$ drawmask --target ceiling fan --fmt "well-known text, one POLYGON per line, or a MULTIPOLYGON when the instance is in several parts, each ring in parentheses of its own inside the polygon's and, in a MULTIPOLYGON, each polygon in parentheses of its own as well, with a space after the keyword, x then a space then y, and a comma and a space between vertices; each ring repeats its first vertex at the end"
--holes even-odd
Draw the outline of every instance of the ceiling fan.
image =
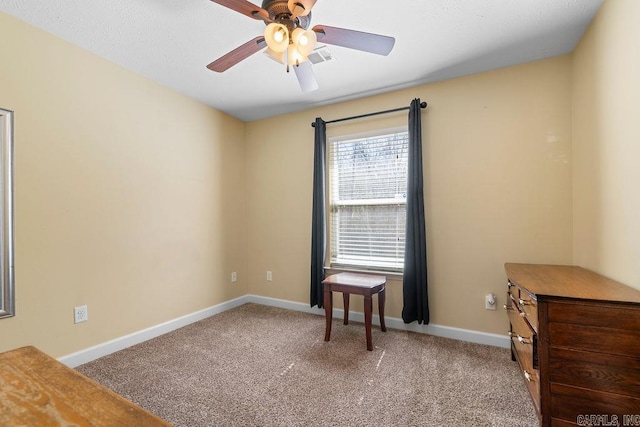
POLYGON ((312 53, 318 41, 323 43, 335 45, 386 56, 391 52, 396 40, 392 37, 318 24, 308 31, 311 19, 311 10, 317 0, 263 0, 261 7, 245 0, 210 0, 256 20, 262 20, 267 25, 264 34, 249 41, 210 63, 207 68, 216 72, 223 72, 260 50, 266 47, 265 53, 271 58, 285 65, 288 73, 291 66, 295 72, 303 92, 317 90, 318 86, 308 55, 312 53))

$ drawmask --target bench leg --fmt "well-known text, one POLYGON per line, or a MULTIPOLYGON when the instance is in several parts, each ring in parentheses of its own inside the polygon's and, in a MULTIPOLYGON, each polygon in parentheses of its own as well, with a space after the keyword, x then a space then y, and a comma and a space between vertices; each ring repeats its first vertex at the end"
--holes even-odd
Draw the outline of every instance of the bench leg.
POLYGON ((326 325, 325 336, 324 341, 329 341, 330 339, 332 318, 332 294, 330 286, 326 284, 324 286, 324 304, 326 321, 326 325))
POLYGON ((381 330, 386 333, 386 328, 384 318, 384 309, 386 297, 385 294, 385 289, 382 289, 382 291, 378 293, 378 308, 380 320, 381 330))
POLYGON ((366 333, 367 351, 373 351, 372 340, 371 324, 372 322, 372 295, 365 295, 364 299, 365 325, 366 333))
POLYGON ((344 325, 348 325, 349 311, 350 294, 347 292, 343 292, 343 296, 344 314, 344 325))

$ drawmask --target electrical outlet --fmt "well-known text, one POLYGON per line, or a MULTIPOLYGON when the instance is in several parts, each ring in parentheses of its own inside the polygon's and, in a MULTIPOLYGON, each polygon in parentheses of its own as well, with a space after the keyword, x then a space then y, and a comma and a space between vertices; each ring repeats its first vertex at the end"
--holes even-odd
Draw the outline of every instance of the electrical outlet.
POLYGON ((232 272, 231 275, 231 282, 233 283, 237 282, 237 274, 236 272, 232 272))
POLYGON ((270 282, 273 280, 272 271, 267 271, 266 274, 266 280, 270 282))
POLYGON ((496 298, 494 294, 490 293, 485 295, 485 309, 490 310, 496 310, 496 298))
POLYGON ((74 310, 74 323, 79 323, 88 321, 88 312, 87 305, 82 305, 84 306, 75 307, 74 310))

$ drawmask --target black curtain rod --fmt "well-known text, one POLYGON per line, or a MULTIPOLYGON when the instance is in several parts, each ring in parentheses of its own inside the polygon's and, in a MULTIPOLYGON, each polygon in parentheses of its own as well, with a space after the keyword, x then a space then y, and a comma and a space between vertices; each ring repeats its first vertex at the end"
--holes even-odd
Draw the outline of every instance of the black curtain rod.
MULTIPOLYGON (((407 110, 411 107, 407 106, 408 107, 403 107, 399 108, 376 112, 355 116, 345 118, 337 119, 325 122, 327 124, 339 122, 367 117, 384 114, 405 110, 407 110)), ((419 106, 423 109, 427 107, 427 102, 422 102, 419 106)), ((315 127, 315 122, 311 123, 311 127, 315 127)))

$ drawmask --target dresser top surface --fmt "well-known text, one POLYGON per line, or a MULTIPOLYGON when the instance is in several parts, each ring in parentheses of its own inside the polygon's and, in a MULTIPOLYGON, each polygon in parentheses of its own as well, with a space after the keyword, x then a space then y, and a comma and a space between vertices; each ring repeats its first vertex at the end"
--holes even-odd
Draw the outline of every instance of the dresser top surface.
POLYGON ((640 304, 640 291, 586 269, 577 266, 506 263, 505 268, 508 278, 513 282, 536 296, 538 300, 545 297, 555 297, 605 301, 622 301, 640 304))

